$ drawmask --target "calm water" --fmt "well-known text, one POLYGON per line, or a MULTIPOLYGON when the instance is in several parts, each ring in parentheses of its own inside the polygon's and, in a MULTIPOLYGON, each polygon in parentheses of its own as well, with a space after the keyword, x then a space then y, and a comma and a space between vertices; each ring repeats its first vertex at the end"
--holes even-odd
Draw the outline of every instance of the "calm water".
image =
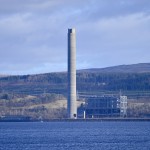
POLYGON ((68 150, 124 150, 150 150, 150 122, 59 122, 37 123, 29 122, 27 123, 0 123, 0 150, 68 150))

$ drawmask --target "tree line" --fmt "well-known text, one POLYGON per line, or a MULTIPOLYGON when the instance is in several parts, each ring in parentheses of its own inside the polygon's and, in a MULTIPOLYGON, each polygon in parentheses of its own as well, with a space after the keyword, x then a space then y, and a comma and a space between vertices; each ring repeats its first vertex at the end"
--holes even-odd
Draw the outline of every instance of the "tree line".
MULTIPOLYGON (((77 73, 77 91, 82 92, 86 92, 107 91, 120 91, 118 90, 127 91, 149 91, 150 89, 150 73, 100 73, 80 72, 82 73, 77 73)), ((20 93, 27 94, 40 94, 45 92, 48 93, 66 94, 67 92, 67 73, 49 73, 47 74, 32 75, 16 76, 11 76, 0 78, 0 92, 8 92, 17 93, 22 94, 20 93)))

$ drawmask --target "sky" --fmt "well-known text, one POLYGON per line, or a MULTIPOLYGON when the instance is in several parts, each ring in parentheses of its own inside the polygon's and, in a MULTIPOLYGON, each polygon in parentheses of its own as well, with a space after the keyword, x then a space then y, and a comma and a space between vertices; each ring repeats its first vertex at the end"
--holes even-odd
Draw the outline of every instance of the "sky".
POLYGON ((0 74, 22 75, 29 74, 34 74, 67 71, 67 36, 68 28, 76 28, 77 52, 77 69, 96 68, 102 68, 112 66, 127 64, 146 63, 150 63, 150 0, 0 0, 0 74))

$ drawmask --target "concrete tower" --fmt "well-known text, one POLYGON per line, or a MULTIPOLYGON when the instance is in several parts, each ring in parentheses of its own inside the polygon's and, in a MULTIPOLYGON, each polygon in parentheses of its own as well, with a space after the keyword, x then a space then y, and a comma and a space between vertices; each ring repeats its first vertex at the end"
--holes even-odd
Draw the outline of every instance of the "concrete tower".
POLYGON ((77 114, 76 97, 76 35, 74 27, 73 29, 68 29, 68 107, 67 105, 68 111, 68 118, 72 119, 76 119, 77 118, 77 114))

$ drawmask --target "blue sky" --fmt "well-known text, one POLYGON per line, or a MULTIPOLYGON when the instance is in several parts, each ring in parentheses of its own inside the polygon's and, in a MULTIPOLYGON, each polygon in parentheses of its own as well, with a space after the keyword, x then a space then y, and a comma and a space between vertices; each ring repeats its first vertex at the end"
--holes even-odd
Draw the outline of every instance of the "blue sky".
POLYGON ((144 63, 149 62, 150 56, 150 0, 0 0, 0 74, 32 74, 52 72, 67 71, 67 32, 68 28, 74 27, 76 28, 77 42, 77 69, 90 68, 99 68, 118 65, 127 64, 144 63))

